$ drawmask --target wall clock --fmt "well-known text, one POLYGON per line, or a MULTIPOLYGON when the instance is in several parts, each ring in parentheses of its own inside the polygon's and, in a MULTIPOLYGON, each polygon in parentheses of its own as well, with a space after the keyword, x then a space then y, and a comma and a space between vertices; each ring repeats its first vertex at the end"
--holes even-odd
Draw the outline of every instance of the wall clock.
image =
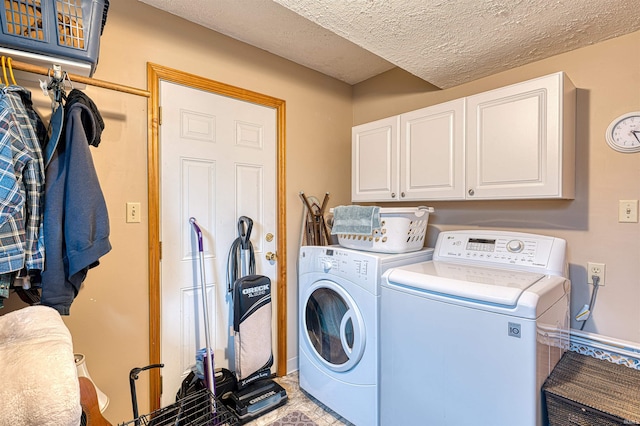
POLYGON ((608 127, 605 135, 608 145, 615 150, 624 153, 631 153, 640 152, 640 111, 623 114, 613 120, 608 127))

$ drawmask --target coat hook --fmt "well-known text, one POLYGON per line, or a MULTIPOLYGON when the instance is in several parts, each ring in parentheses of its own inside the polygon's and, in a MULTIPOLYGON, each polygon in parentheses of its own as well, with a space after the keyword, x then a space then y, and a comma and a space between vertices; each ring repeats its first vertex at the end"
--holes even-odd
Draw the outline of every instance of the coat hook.
POLYGON ((1 61, 3 74, 4 82, 5 86, 8 86, 9 84, 7 76, 6 67, 6 58, 3 54, 3 56, 1 56, 1 61))
POLYGON ((12 59, 11 57, 7 57, 7 62, 9 73, 11 78, 11 82, 13 85, 17 85, 14 74, 12 66, 12 59))

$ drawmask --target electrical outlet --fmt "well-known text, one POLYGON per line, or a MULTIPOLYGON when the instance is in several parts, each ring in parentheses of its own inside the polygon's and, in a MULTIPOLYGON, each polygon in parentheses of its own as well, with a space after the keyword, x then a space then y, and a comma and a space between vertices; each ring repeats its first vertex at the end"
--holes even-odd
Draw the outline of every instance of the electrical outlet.
POLYGON ((605 286, 605 263, 598 263, 588 262, 587 273, 587 281, 589 284, 593 284, 593 277, 594 275, 599 277, 599 286, 605 286))

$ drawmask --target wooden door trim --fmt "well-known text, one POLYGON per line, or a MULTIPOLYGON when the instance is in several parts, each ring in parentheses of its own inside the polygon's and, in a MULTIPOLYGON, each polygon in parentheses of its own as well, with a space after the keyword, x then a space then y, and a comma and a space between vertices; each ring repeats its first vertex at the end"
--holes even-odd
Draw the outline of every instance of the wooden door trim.
MULTIPOLYGON (((159 216, 160 206, 160 193, 159 134, 158 130, 159 120, 159 89, 161 80, 166 81, 273 108, 276 110, 277 128, 277 226, 278 233, 277 246, 278 259, 277 266, 276 300, 277 348, 277 376, 286 375, 287 355, 287 339, 286 222, 285 159, 286 102, 280 99, 152 63, 147 63, 147 85, 151 95, 148 102, 148 207, 149 228, 148 232, 149 294, 149 364, 160 364, 160 220, 159 216)), ((150 410, 160 409, 161 387, 160 369, 150 369, 150 410)))

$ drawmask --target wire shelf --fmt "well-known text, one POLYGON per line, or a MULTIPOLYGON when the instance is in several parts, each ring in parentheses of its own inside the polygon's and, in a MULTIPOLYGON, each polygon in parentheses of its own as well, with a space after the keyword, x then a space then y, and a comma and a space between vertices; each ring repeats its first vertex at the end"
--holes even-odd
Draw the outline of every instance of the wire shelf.
POLYGON ((179 426, 233 426, 240 425, 238 418, 221 403, 217 399, 207 388, 185 397, 168 406, 139 417, 128 422, 119 424, 119 426, 128 426, 132 425, 139 426, 162 426, 166 425, 179 426))

